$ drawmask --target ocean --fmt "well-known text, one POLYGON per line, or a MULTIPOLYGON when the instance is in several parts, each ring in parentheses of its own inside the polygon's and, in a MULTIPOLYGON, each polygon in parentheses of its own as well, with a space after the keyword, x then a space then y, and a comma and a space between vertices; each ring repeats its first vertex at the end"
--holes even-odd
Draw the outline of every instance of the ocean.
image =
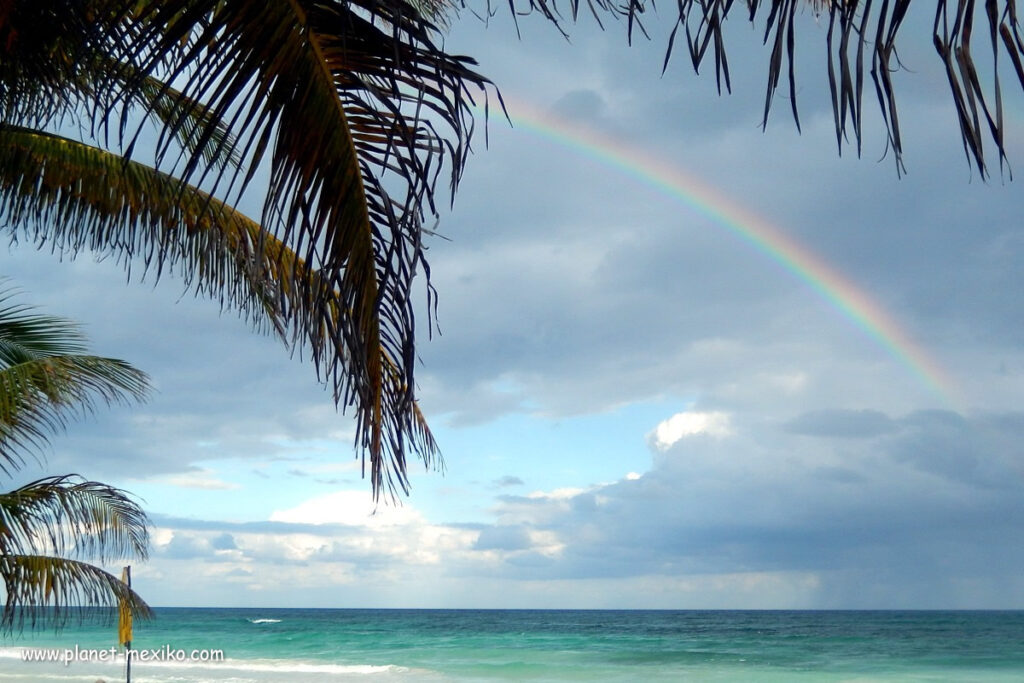
MULTIPOLYGON (((155 620, 136 624, 131 680, 138 683, 263 683, 271 681, 330 683, 345 681, 580 681, 845 682, 1024 682, 1024 611, 660 611, 278 609, 157 608, 155 620)), ((110 654, 117 637, 114 620, 90 621, 55 632, 51 629, 4 636, 0 642, 0 683, 92 683, 125 681, 124 653, 110 654), (26 657, 59 657, 59 661, 26 661, 26 657), (116 661, 99 661, 100 651, 116 661)))

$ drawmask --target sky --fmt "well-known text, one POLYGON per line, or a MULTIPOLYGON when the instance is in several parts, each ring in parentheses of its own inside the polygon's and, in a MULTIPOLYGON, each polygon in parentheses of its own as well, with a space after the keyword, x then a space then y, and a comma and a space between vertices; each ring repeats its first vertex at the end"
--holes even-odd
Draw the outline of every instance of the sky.
MULTIPOLYGON (((196 299, 172 278, 129 282, 121 266, 84 255, 72 261, 21 244, 6 248, 2 268, 25 302, 81 322, 98 354, 123 358, 149 373, 157 390, 146 404, 101 410, 55 439, 43 473, 76 472, 135 493, 153 521, 151 558, 133 566, 134 586, 153 605, 273 607, 637 608, 1024 608, 1024 326, 1020 182, 997 170, 985 182, 963 156, 955 115, 924 16, 912 17, 900 56, 907 70, 896 75, 907 173, 899 178, 868 90, 863 155, 837 151, 823 60, 826 28, 809 12, 798 22, 798 93, 802 131, 795 130, 786 97, 778 94, 765 132, 760 127, 768 53, 739 12, 729 23, 733 94, 718 96, 712 72, 695 76, 683 51, 660 73, 673 8, 646 17, 652 38, 626 45, 624 25, 581 18, 567 42, 540 17, 520 18, 521 37, 500 11, 487 25, 465 11, 446 37, 449 51, 472 55, 501 90, 514 125, 492 113, 451 209, 445 208, 428 254, 439 299, 437 332, 419 331, 419 397, 444 456, 444 472, 413 466, 410 497, 374 508, 353 447, 353 421, 337 412, 311 367, 213 302, 196 299)), ((1005 89, 1010 168, 1024 168, 1024 96, 1005 89)))

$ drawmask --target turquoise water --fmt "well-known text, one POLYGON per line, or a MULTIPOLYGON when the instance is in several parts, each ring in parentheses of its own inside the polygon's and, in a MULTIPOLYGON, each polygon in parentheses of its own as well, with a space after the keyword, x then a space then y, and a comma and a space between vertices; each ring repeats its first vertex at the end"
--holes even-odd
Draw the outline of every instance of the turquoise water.
MULTIPOLYGON (((210 609, 163 608, 155 620, 136 625, 135 648, 161 652, 162 661, 133 661, 132 680, 141 683, 258 683, 270 681, 552 681, 910 681, 1024 681, 1024 612, 603 611, 210 609), (217 657, 210 650, 223 650, 224 661, 197 661, 202 657, 217 657)), ((109 648, 116 639, 114 624, 92 622, 63 629, 5 637, 0 648, 0 683, 30 681, 44 683, 124 680, 124 659, 119 652, 117 661, 23 662, 28 648, 91 649, 109 648)))

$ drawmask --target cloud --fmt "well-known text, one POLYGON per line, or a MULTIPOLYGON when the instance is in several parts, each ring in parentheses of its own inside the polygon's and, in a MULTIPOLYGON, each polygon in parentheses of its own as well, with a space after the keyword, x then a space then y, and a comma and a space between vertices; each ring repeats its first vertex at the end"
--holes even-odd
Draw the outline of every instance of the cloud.
MULTIPOLYGON (((227 599, 239 600, 238 595, 217 597, 213 587, 227 576, 265 606, 269 595, 315 587, 325 590, 341 586, 388 585, 395 581, 418 585, 432 575, 439 578, 449 573, 443 562, 473 564, 481 571, 489 559, 472 549, 479 536, 479 529, 429 523, 412 507, 388 508, 373 515, 372 500, 365 491, 342 491, 312 499, 274 514, 275 521, 236 523, 222 521, 155 517, 153 560, 145 565, 145 573, 155 581, 158 576, 157 595, 175 595, 173 604, 224 604, 227 599), (213 602, 201 602, 207 595, 214 595, 213 602)), ((530 531, 528 536, 543 541, 544 535, 530 531)))
POLYGON ((552 113, 561 118, 581 120, 593 123, 601 120, 603 115, 607 109, 607 104, 601 94, 591 89, 576 89, 568 92, 561 96, 551 107, 552 113))
POLYGON ((199 535, 175 532, 168 543, 158 547, 159 555, 174 559, 184 559, 207 558, 212 556, 212 547, 207 539, 199 535))
POLYGON ((504 488, 524 485, 524 481, 520 478, 515 476, 508 475, 501 477, 493 482, 494 487, 504 488))
POLYGON ((821 437, 868 438, 894 432, 897 428, 896 423, 883 413, 876 410, 819 410, 806 412, 787 422, 783 428, 792 433, 821 437))
POLYGON ((211 547, 215 550, 236 550, 237 546, 231 534, 224 533, 211 540, 211 547))
POLYGON ((362 490, 343 490, 310 499, 292 508, 275 511, 270 515, 270 521, 297 524, 336 524, 373 527, 404 525, 419 521, 422 517, 411 505, 393 506, 379 506, 374 503, 371 492, 362 490))
POLYGON ((649 437, 653 444, 658 450, 665 451, 679 441, 684 438, 702 434, 717 437, 728 436, 731 432, 729 415, 722 412, 707 412, 685 411, 676 414, 659 424, 649 437))
POLYGON ((498 525, 485 528, 480 534, 473 546, 473 550, 501 550, 510 551, 527 549, 531 547, 530 537, 527 529, 521 526, 512 526, 498 525))
POLYGON ((736 433, 728 442, 707 441, 676 443, 649 473, 564 496, 503 497, 494 511, 501 525, 483 529, 479 538, 490 548, 509 551, 522 549, 525 530, 544 530, 563 548, 546 562, 528 567, 508 562, 500 570, 507 578, 559 580, 661 576, 799 575, 807 579, 801 601, 821 606, 969 605, 982 594, 963 588, 980 576, 990 576, 994 584, 1013 586, 1017 563, 1024 561, 1024 550, 997 540, 1018 536, 1024 529, 1024 477, 1013 438, 1020 426, 1016 417, 1001 415, 969 418, 935 410, 888 419, 901 428, 851 441, 845 434, 806 442, 800 436, 736 433), (945 445, 917 442, 937 421, 946 427, 945 445), (686 457, 670 457, 682 448, 686 457))
POLYGON ((364 600, 367 586, 380 587, 372 604, 418 604, 511 605, 522 604, 596 605, 575 600, 600 586, 605 606, 810 607, 954 607, 1015 605, 1024 550, 1004 540, 1024 534, 1024 471, 1017 456, 1024 413, 1000 413, 965 416, 943 411, 917 411, 901 416, 882 415, 896 427, 873 436, 818 435, 813 440, 744 414, 730 416, 730 439, 682 438, 660 454, 649 471, 605 484, 497 497, 489 524, 434 524, 409 505, 372 515, 372 499, 364 491, 337 491, 276 512, 272 521, 243 523, 157 518, 159 544, 147 572, 173 574, 176 562, 201 560, 196 589, 229 576, 253 596, 296 595, 318 587, 334 598, 364 600), (432 586, 417 598, 398 586, 432 586), (561 599, 541 597, 556 585, 567 591, 561 599), (919 442, 938 430, 937 442, 919 442))
POLYGON ((241 488, 239 484, 230 482, 226 482, 211 476, 212 472, 208 470, 199 470, 192 473, 162 477, 160 480, 169 485, 177 487, 186 488, 208 490, 228 490, 241 488))

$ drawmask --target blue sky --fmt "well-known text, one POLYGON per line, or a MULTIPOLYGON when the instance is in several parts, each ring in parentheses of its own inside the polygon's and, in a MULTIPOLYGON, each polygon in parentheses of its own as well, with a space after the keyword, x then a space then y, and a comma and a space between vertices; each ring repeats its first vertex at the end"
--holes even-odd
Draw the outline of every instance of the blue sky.
MULTIPOLYGON (((102 412, 55 441, 45 472, 73 471, 122 486, 141 497, 155 524, 152 559, 134 568, 135 585, 152 604, 225 606, 754 608, 883 607, 1023 607, 1024 417, 1020 188, 1005 175, 983 182, 963 157, 953 109, 927 32, 907 28, 898 83, 908 173, 899 179, 874 110, 868 116, 862 159, 849 148, 837 156, 823 60, 825 30, 809 12, 800 25, 797 71, 803 131, 798 135, 780 94, 766 132, 759 127, 768 52, 737 14, 730 29, 734 93, 718 97, 711 74, 694 75, 680 52, 663 75, 659 73, 672 8, 663 19, 649 19, 653 39, 626 47, 623 25, 600 30, 584 18, 568 43, 540 18, 521 19, 522 39, 501 14, 486 27, 468 13, 453 23, 448 48, 475 57, 505 95, 685 170, 807 247, 868 295, 953 378, 956 400, 941 396, 802 282, 706 217, 614 168, 492 115, 487 148, 480 135, 453 208, 445 211, 428 253, 439 297, 439 335, 420 334, 419 397, 444 453, 445 473, 414 468, 412 496, 375 514, 352 447, 352 425, 315 381, 313 369, 211 302, 196 300, 173 280, 129 284, 117 264, 80 257, 72 263, 18 244, 7 249, 4 269, 30 302, 83 323, 98 352, 126 359, 150 373, 158 390, 147 404, 102 412)), ((1024 160, 1024 101, 1008 91, 1010 163, 1024 160)))

